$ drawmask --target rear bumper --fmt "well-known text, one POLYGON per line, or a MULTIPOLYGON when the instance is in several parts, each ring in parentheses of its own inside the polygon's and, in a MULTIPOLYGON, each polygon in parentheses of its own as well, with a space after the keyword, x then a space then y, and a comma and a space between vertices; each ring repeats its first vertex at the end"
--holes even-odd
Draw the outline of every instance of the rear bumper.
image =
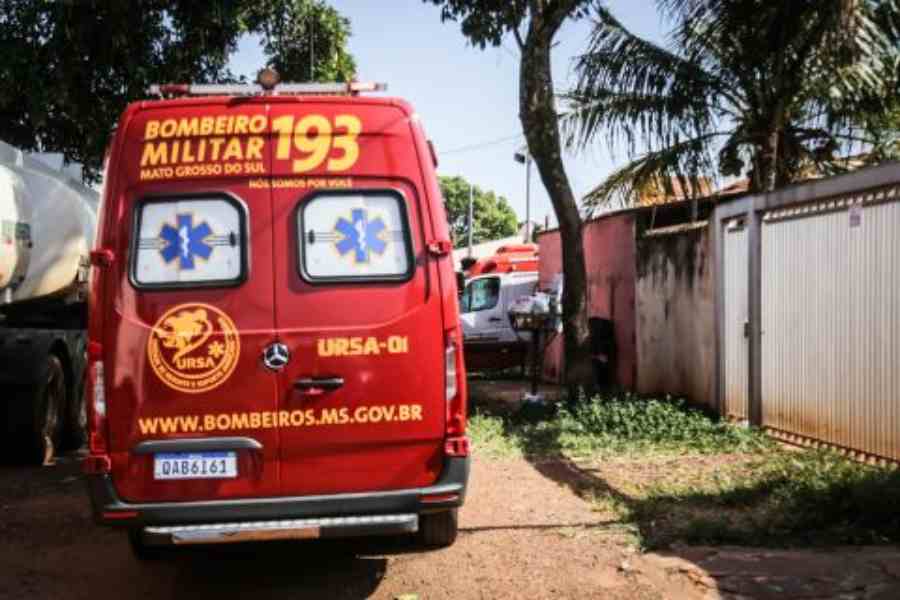
POLYGON ((196 525, 162 526, 150 526, 142 529, 141 538, 144 543, 151 546, 237 543, 243 542, 304 539, 320 539, 350 537, 364 537, 382 535, 397 535, 415 533, 418 529, 418 514, 401 514, 395 515, 353 516, 304 519, 290 519, 271 521, 258 521, 196 525))
POLYGON ((257 498, 171 503, 128 503, 120 500, 108 474, 86 476, 94 518, 100 524, 131 528, 155 526, 227 523, 231 524, 254 521, 276 521, 350 516, 365 517, 384 515, 414 515, 460 507, 465 500, 470 464, 470 457, 447 457, 440 479, 435 484, 426 487, 378 492, 292 497, 257 498))

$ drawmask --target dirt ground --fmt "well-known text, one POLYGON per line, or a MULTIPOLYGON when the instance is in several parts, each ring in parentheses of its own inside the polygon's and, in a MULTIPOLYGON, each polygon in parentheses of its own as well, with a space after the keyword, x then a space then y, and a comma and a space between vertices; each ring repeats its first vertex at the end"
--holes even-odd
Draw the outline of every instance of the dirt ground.
POLYGON ((461 536, 450 549, 422 553, 408 540, 342 543, 300 542, 181 551, 160 562, 139 563, 131 556, 124 534, 94 526, 89 517, 88 504, 75 458, 44 468, 0 466, 0 599, 33 599, 214 598, 418 598, 664 598, 681 599, 746 598, 823 598, 900 599, 900 550, 888 548, 851 548, 826 551, 777 551, 730 548, 681 547, 668 554, 639 553, 628 528, 575 495, 552 464, 532 464, 522 459, 474 460, 469 499, 461 514, 461 536))

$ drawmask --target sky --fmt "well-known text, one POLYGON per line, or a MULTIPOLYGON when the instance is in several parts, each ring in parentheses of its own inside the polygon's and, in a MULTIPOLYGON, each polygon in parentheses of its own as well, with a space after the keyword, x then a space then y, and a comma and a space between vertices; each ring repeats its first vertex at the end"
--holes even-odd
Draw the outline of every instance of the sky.
MULTIPOLYGON (((468 44, 457 22, 441 23, 439 7, 417 0, 330 0, 330 4, 351 21, 352 35, 348 46, 356 61, 359 81, 387 82, 389 95, 403 98, 413 104, 438 152, 440 175, 460 175, 484 190, 491 190, 507 198, 522 222, 525 218, 525 167, 513 159, 514 153, 525 145, 518 116, 518 77, 519 55, 515 40, 509 37, 502 47, 481 50, 468 44)), ((620 152, 614 158, 601 142, 596 147, 579 155, 566 155, 564 159, 572 188, 579 199, 626 159, 620 152)), ((586 47, 591 28, 589 21, 569 22, 557 36, 558 45, 553 50, 554 83, 558 91, 565 91, 572 84, 572 59, 586 47)), ((630 30, 659 42, 663 28, 653 0, 608 0, 607 5, 630 30)), ((244 37, 230 65, 235 72, 253 77, 264 61, 258 38, 244 37)), ((548 214, 551 226, 556 222, 550 202, 534 166, 531 183, 531 219, 542 223, 548 214)))

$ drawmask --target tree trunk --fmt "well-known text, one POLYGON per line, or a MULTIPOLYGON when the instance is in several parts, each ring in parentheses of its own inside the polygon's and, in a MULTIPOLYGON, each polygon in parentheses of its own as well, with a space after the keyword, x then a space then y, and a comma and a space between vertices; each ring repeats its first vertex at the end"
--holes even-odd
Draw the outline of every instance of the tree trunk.
POLYGON ((561 143, 551 69, 551 46, 554 35, 568 14, 567 10, 557 9, 556 14, 544 14, 552 11, 534 9, 542 3, 533 2, 527 37, 523 43, 520 67, 519 114, 529 149, 551 201, 559 223, 564 283, 562 300, 565 374, 565 382, 571 395, 577 394, 579 388, 589 395, 593 392, 593 376, 590 353, 586 290, 587 284, 581 219, 575 198, 569 183, 561 157, 561 143))

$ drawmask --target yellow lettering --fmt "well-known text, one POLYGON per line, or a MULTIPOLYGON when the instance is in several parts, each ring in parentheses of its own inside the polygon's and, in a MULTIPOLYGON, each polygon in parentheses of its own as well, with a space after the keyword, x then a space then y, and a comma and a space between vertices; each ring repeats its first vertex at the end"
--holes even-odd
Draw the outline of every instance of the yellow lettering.
POLYGON ((357 142, 357 138, 361 131, 361 123, 359 118, 354 115, 345 114, 336 116, 334 122, 336 127, 342 127, 346 128, 346 133, 338 134, 333 137, 332 142, 332 147, 343 152, 343 155, 339 158, 332 158, 328 160, 327 167, 328 171, 344 171, 350 168, 357 162, 359 155, 359 146, 357 142))
POLYGON ((189 163, 193 163, 195 160, 195 156, 191 152, 192 148, 192 144, 190 140, 185 140, 182 151, 182 162, 189 163))
POLYGON ((249 429, 249 415, 246 413, 236 413, 232 415, 231 424, 231 429, 249 429))
POLYGON ((406 338, 402 336, 390 336, 387 340, 388 352, 396 354, 403 353, 407 352, 405 345, 406 338))
POLYGON ((166 142, 160 142, 156 144, 144 144, 140 166, 142 167, 149 166, 155 166, 160 164, 164 165, 168 163, 168 146, 166 142))
POLYGON ((159 122, 155 120, 150 120, 146 122, 145 131, 145 135, 144 137, 145 141, 154 139, 158 136, 159 128, 159 122))
POLYGON ((364 350, 364 354, 368 355, 371 354, 380 354, 380 350, 377 338, 373 337, 370 337, 366 339, 364 350))
POLYGON ((154 419, 139 419, 139 426, 142 436, 151 435, 156 433, 157 425, 158 420, 154 419))
POLYGON ((266 128, 267 124, 267 119, 265 115, 255 115, 250 118, 249 127, 250 133, 257 134, 264 132, 266 128))
POLYGON ((242 159, 242 147, 240 138, 231 138, 228 142, 222 160, 238 159, 242 159))
POLYGON ((247 139, 247 146, 245 160, 262 160, 262 150, 264 143, 264 138, 260 137, 252 137, 247 139))
POLYGON ((211 155, 210 160, 214 161, 218 161, 219 159, 221 147, 225 142, 225 138, 210 138, 209 141, 211 148, 211 155))
POLYGON ((177 136, 182 137, 190 137, 197 136, 199 132, 199 121, 197 117, 185 118, 179 120, 177 131, 177 136))
POLYGON ((177 122, 173 119, 165 119, 161 124, 159 129, 159 133, 160 137, 165 138, 169 138, 174 136, 176 132, 177 128, 177 122))

